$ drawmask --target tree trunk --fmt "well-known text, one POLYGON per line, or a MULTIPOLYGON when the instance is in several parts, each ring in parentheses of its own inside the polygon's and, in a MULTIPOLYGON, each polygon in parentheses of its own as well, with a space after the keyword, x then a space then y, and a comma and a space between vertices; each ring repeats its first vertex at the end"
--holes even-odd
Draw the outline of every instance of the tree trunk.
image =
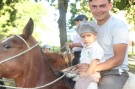
POLYGON ((61 48, 61 50, 62 52, 66 50, 66 48, 63 48, 64 45, 67 41, 66 28, 66 16, 68 4, 68 0, 58 0, 58 7, 60 16, 58 22, 59 29, 60 35, 60 42, 62 50, 61 48))

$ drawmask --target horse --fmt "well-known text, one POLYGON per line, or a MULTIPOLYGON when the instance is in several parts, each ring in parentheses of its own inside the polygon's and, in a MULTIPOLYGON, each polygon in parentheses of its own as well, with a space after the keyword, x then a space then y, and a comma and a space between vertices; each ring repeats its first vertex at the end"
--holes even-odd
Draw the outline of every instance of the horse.
POLYGON ((43 50, 44 54, 52 69, 55 73, 60 71, 66 68, 70 67, 74 65, 77 65, 75 64, 74 63, 75 60, 72 59, 74 58, 73 54, 69 48, 68 50, 68 46, 67 48, 66 46, 67 50, 63 52, 48 52, 47 50, 47 52, 43 50))
POLYGON ((61 54, 63 53, 49 52, 45 52, 44 55, 48 62, 50 66, 54 73, 56 73, 57 76, 57 73, 66 68, 68 68, 70 63, 69 64, 69 60, 66 55, 61 54))
POLYGON ((25 26, 23 30, 22 34, 11 36, 5 39, 0 42, 0 78, 8 78, 13 79, 15 80, 15 84, 17 88, 19 87, 19 89, 41 89, 72 89, 70 85, 69 86, 69 82, 64 79, 63 76, 59 78, 55 75, 46 58, 40 46, 39 47, 39 42, 37 42, 35 38, 32 35, 34 27, 34 21, 30 18, 28 22, 25 26))

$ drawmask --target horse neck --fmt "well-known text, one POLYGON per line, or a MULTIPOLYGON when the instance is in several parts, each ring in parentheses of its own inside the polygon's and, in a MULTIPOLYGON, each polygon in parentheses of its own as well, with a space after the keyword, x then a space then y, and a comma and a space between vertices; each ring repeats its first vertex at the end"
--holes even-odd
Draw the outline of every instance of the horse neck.
POLYGON ((38 49, 36 53, 34 53, 34 56, 30 55, 27 56, 30 56, 30 59, 27 59, 28 63, 26 64, 29 64, 25 66, 28 67, 24 69, 26 69, 23 74, 24 75, 20 75, 23 77, 17 77, 15 80, 16 82, 16 86, 23 87, 34 87, 43 85, 49 82, 54 80, 55 78, 55 77, 52 71, 48 65, 47 62, 45 62, 43 53, 38 49))

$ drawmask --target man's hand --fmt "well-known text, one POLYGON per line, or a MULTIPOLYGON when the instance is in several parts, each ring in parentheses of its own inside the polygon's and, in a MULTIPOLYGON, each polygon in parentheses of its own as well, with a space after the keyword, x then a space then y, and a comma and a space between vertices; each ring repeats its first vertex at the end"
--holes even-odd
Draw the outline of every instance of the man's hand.
POLYGON ((69 43, 69 47, 71 50, 74 46, 74 43, 70 42, 72 43, 69 43))
POLYGON ((81 47, 82 49, 82 44, 80 43, 75 43, 72 42, 68 43, 68 44, 71 49, 75 47, 81 47))

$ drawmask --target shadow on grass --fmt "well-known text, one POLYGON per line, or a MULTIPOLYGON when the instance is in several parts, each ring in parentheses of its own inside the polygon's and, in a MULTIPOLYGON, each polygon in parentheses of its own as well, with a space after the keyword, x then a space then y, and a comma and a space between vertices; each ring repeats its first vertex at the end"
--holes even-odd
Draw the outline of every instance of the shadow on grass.
POLYGON ((129 71, 135 74, 135 64, 129 64, 129 71))

